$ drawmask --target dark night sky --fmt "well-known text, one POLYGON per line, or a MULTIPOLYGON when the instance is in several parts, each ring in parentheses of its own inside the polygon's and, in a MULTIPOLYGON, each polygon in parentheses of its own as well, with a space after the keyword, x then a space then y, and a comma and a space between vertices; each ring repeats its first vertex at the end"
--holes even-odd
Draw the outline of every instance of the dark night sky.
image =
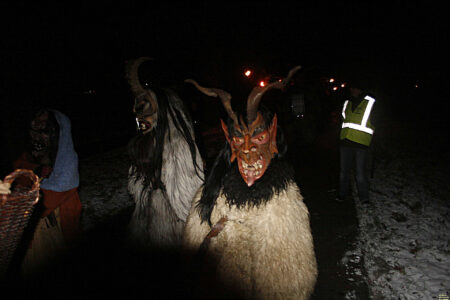
POLYGON ((362 65, 376 73, 415 77, 436 75, 442 69, 442 60, 447 53, 446 42, 449 42, 448 29, 448 19, 442 6, 427 7, 407 2, 392 2, 386 7, 375 1, 371 4, 361 4, 357 1, 342 1, 346 4, 316 1, 306 4, 301 1, 275 3, 270 1, 258 1, 216 5, 206 4, 214 1, 206 1, 191 4, 180 1, 162 5, 150 4, 141 5, 125 4, 83 4, 78 1, 71 5, 63 4, 23 4, 19 1, 14 6, 2 3, 9 18, 2 27, 3 45, 0 50, 6 67, 6 81, 15 81, 20 85, 41 84, 64 88, 87 88, 111 80, 122 71, 124 60, 142 55, 154 57, 175 65, 184 66, 183 70, 204 72, 225 71, 228 66, 249 61, 261 64, 270 69, 295 64, 324 66, 328 69, 351 65, 362 65))
POLYGON ((366 72, 389 92, 405 92, 417 81, 430 91, 439 93, 447 98, 449 25, 448 12, 444 6, 417 4, 406 1, 390 1, 387 6, 375 0, 368 4, 361 1, 243 1, 239 3, 206 1, 196 2, 189 1, 137 4, 131 1, 122 1, 122 5, 110 2, 53 2, 5 1, 0 4, 1 17, 1 77, 2 87, 0 94, 4 109, 10 112, 2 121, 4 127, 8 127, 28 109, 48 105, 63 109, 76 123, 90 115, 90 123, 86 121, 86 127, 99 124, 99 131, 107 132, 125 112, 130 113, 131 100, 123 73, 124 64, 127 59, 143 56, 155 57, 160 64, 157 70, 173 81, 193 76, 203 82, 230 89, 244 64, 258 66, 270 73, 283 74, 292 66, 299 64, 305 67, 317 67, 330 72, 366 72), (94 88, 97 93, 95 98, 84 97, 83 92, 94 88))

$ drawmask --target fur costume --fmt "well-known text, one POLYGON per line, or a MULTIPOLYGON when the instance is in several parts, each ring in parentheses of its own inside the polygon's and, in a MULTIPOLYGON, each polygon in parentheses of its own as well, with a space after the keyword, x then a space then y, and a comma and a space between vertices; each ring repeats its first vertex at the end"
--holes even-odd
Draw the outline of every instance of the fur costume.
POLYGON ((193 128, 189 115, 182 101, 175 92, 169 89, 154 87, 150 89, 143 89, 137 77, 137 71, 140 64, 149 59, 141 58, 131 63, 127 74, 132 90, 136 97, 134 111, 140 132, 136 137, 132 139, 128 146, 131 162, 129 173, 128 189, 136 204, 129 226, 131 239, 139 248, 161 248, 181 246, 182 233, 192 200, 196 192, 203 182, 203 166, 201 157, 196 145, 193 128))
MULTIPOLYGON (((299 189, 294 180, 293 169, 282 159, 286 149, 281 132, 277 134, 276 116, 265 110, 256 111, 250 106, 255 103, 254 98, 250 95, 246 122, 231 111, 229 96, 214 89, 213 92, 220 96, 231 117, 226 125, 222 124, 228 142, 218 156, 204 186, 195 196, 187 221, 183 240, 186 253, 191 254, 195 252, 194 261, 203 265, 209 272, 213 272, 224 286, 245 299, 308 299, 313 292, 317 276, 317 266, 310 226, 308 210, 304 203, 299 189), (270 158, 266 159, 268 153, 272 153, 270 158), (256 159, 251 157, 256 154, 256 159)), ((260 96, 267 90, 259 89, 256 94, 260 96)), ((212 89, 206 90, 198 86, 207 95, 212 89)), ((219 295, 210 295, 213 299, 219 295)))

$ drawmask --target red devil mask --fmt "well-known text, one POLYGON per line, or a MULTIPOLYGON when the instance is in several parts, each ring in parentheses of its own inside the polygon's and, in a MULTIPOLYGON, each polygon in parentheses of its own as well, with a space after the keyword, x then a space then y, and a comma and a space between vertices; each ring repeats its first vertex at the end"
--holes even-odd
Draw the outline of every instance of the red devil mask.
POLYGON ((286 78, 263 87, 258 86, 253 89, 248 98, 247 105, 247 122, 246 124, 241 116, 240 122, 231 107, 231 95, 223 90, 214 88, 206 88, 199 85, 196 81, 189 79, 184 81, 194 84, 194 86, 206 95, 220 98, 229 116, 233 121, 233 129, 229 130, 225 123, 221 119, 222 128, 225 134, 227 140, 231 148, 231 162, 237 161, 240 174, 249 187, 253 185, 255 181, 259 179, 263 176, 269 165, 271 160, 278 151, 276 143, 277 123, 277 115, 274 116, 269 126, 267 126, 261 114, 258 110, 259 103, 262 99, 262 95, 268 90, 273 88, 284 89, 295 72, 300 69, 300 65, 290 70, 286 78))
POLYGON ((229 131, 225 123, 221 119, 222 128, 225 134, 227 140, 231 148, 231 163, 237 158, 238 169, 241 175, 244 180, 249 187, 253 185, 255 181, 262 177, 269 165, 272 158, 278 151, 276 143, 277 121, 276 114, 273 118, 269 127, 265 126, 262 115, 258 112, 255 120, 247 127, 241 118, 240 126, 234 125, 234 135, 230 137, 229 131))

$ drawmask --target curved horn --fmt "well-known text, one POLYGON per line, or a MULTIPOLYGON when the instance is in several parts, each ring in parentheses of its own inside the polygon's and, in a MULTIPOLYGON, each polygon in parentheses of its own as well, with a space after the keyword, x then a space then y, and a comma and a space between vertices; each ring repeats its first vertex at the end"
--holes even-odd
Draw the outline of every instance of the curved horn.
POLYGON ((248 124, 251 124, 256 118, 259 105, 260 102, 264 93, 269 90, 274 88, 279 89, 284 89, 293 76, 302 66, 296 66, 290 70, 287 76, 283 79, 279 81, 274 82, 264 87, 260 87, 258 86, 253 89, 250 94, 248 98, 247 105, 247 118, 248 124))
POLYGON ((195 80, 191 79, 186 79, 185 82, 193 84, 198 90, 207 95, 213 97, 219 97, 230 118, 236 123, 234 124, 238 124, 238 119, 231 106, 231 95, 227 92, 223 90, 215 88, 206 88, 199 85, 195 80))
POLYGON ((142 86, 140 83, 138 73, 139 66, 144 62, 147 61, 152 60, 152 58, 146 57, 141 57, 139 58, 134 60, 127 64, 126 67, 125 74, 126 72, 126 78, 131 88, 131 90, 136 97, 145 93, 146 91, 142 86))

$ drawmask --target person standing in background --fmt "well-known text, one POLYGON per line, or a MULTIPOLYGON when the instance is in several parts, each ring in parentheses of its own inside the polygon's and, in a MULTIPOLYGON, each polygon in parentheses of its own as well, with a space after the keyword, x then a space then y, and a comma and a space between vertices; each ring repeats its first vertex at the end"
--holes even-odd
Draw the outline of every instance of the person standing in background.
POLYGON ((365 203, 369 202, 369 183, 367 166, 369 155, 369 148, 371 144, 375 129, 371 121, 375 102, 375 98, 368 94, 365 90, 365 84, 363 80, 356 79, 348 83, 349 97, 344 102, 342 109, 342 114, 343 120, 340 135, 340 158, 339 191, 336 201, 341 202, 347 200, 351 193, 350 184, 351 172, 355 165, 356 181, 360 203, 365 203))

